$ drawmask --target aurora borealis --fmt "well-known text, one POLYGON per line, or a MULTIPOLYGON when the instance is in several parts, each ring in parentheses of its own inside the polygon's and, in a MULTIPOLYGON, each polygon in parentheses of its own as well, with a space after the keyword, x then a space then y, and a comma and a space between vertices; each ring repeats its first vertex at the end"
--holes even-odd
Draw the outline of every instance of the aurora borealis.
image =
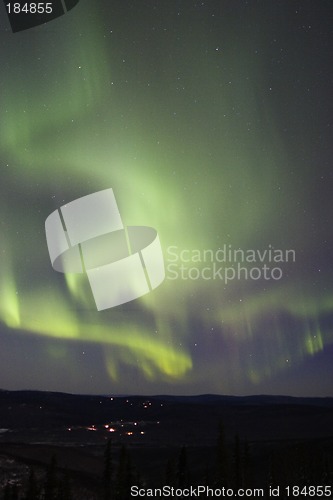
POLYGON ((333 8, 330 1, 216 0, 82 0, 71 12, 45 25, 12 34, 1 3, 0 144, 1 188, 0 209, 1 232, 0 241, 0 387, 11 389, 36 389, 72 392, 128 394, 196 394, 200 393, 249 394, 262 393, 318 396, 333 395, 333 251, 332 86, 333 8), (127 304, 97 313, 85 276, 55 273, 50 265, 44 229, 46 217, 59 207, 79 197, 113 187, 125 225, 151 226, 158 231, 167 266, 182 252, 182 264, 199 270, 190 279, 167 279, 155 291, 127 304), (273 262, 267 256, 241 265, 280 267, 283 273, 279 279, 243 279, 209 279, 202 276, 202 269, 213 264, 194 257, 206 250, 214 254, 225 247, 262 255, 266 248, 294 252, 294 259, 273 262), (177 256, 170 258, 170 247, 177 256))

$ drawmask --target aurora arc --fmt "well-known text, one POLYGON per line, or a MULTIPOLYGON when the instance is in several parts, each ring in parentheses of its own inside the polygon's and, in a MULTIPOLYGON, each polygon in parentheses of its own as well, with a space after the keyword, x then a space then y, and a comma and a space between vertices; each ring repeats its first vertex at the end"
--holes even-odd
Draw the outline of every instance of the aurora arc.
MULTIPOLYGON (((284 2, 277 8, 286 21, 283 26, 265 9, 263 1, 251 7, 238 2, 234 13, 224 1, 195 7, 193 2, 181 8, 151 1, 144 7, 125 3, 121 8, 102 2, 100 8, 82 1, 71 13, 45 26, 17 35, 1 32, 7 48, 2 53, 0 142, 2 170, 1 197, 1 337, 5 345, 10 336, 50 339, 70 362, 76 363, 68 343, 97 345, 105 358, 104 370, 98 369, 102 382, 92 381, 91 391, 114 389, 124 392, 129 389, 121 381, 122 371, 134 366, 138 379, 138 391, 209 392, 244 393, 269 390, 271 382, 280 392, 279 375, 286 377, 331 350, 333 306, 330 214, 332 180, 329 169, 329 136, 323 132, 328 117, 318 96, 327 91, 317 71, 331 71, 324 47, 330 32, 324 23, 322 38, 316 38, 314 30, 300 30, 297 17, 284 2), (59 206, 80 196, 109 187, 114 189, 126 224, 155 226, 165 251, 172 245, 187 249, 217 249, 230 244, 235 248, 264 250, 268 245, 295 250, 296 260, 285 267, 282 282, 234 281, 226 286, 224 282, 167 280, 159 289, 127 307, 101 315, 94 312, 85 278, 67 274, 64 281, 55 275, 49 265, 43 229, 46 216, 59 206), (299 63, 298 45, 302 45, 303 66, 299 63), (243 36, 238 28, 248 19, 243 36)), ((321 390, 319 369, 315 383, 317 394, 327 393, 329 386, 321 390)), ((302 394, 301 376, 295 390, 302 394)), ((57 358, 49 361, 57 372, 57 358)), ((304 25, 306 17, 311 13, 302 10, 304 25)), ((83 374, 77 365, 77 381, 83 374)), ((31 376, 31 385, 40 383, 31 376)))

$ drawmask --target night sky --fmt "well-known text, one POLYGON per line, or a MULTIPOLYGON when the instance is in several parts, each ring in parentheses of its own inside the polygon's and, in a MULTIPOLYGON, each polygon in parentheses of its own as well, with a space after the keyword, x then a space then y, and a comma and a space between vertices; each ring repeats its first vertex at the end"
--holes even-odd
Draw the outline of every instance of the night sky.
POLYGON ((35 389, 81 393, 142 394, 282 394, 298 396, 333 396, 333 184, 332 89, 333 9, 332 0, 206 0, 82 0, 72 11, 47 24, 12 34, 3 3, 0 9, 0 386, 5 389, 35 389), (63 274, 53 271, 47 249, 44 225, 48 214, 74 199, 112 187, 125 225, 153 226, 158 232, 165 257, 166 279, 156 290, 132 302, 97 312, 85 275, 63 274), (241 275, 226 281, 225 268, 238 269, 242 267, 241 275))

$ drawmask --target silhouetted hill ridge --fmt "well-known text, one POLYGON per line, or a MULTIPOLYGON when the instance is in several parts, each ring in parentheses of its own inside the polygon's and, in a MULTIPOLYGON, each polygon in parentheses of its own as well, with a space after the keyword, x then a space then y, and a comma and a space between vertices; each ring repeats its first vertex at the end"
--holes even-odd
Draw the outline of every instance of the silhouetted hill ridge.
MULTIPOLYGON (((190 433, 197 439, 201 436, 202 441, 206 443, 208 434, 215 434, 219 422, 223 421, 228 430, 230 437, 236 433, 244 434, 255 439, 263 439, 272 434, 278 439, 297 436, 332 436, 333 406, 333 398, 301 398, 286 396, 257 395, 251 396, 227 396, 212 394, 185 396, 157 395, 153 396, 141 395, 132 396, 118 395, 79 395, 57 392, 30 391, 26 390, 16 391, 0 390, 0 429, 30 431, 64 429, 74 426, 80 427, 121 422, 143 422, 148 425, 155 425, 159 422, 158 428, 166 435, 170 435, 176 427, 180 431, 179 439, 190 433)), ((8 439, 7 434, 2 434, 3 439, 8 439)))

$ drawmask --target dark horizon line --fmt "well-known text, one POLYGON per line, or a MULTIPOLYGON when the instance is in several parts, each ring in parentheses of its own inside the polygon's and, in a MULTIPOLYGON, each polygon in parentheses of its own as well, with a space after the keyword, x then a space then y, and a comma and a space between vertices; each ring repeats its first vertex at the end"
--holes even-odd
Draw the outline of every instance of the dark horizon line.
POLYGON ((0 392, 15 393, 21 392, 28 393, 42 393, 55 394, 69 396, 96 397, 111 398, 111 397, 116 398, 167 398, 178 399, 185 398, 189 399, 193 398, 214 398, 219 399, 219 398, 242 399, 265 398, 287 399, 292 400, 309 399, 324 400, 333 399, 333 396, 315 396, 311 395, 307 396, 298 396, 282 394, 269 394, 265 393, 245 395, 224 394, 212 393, 184 394, 158 394, 146 394, 142 393, 138 394, 129 394, 131 393, 124 394, 110 393, 106 394, 100 393, 76 393, 52 390, 32 389, 6 389, 0 388, 0 392))

